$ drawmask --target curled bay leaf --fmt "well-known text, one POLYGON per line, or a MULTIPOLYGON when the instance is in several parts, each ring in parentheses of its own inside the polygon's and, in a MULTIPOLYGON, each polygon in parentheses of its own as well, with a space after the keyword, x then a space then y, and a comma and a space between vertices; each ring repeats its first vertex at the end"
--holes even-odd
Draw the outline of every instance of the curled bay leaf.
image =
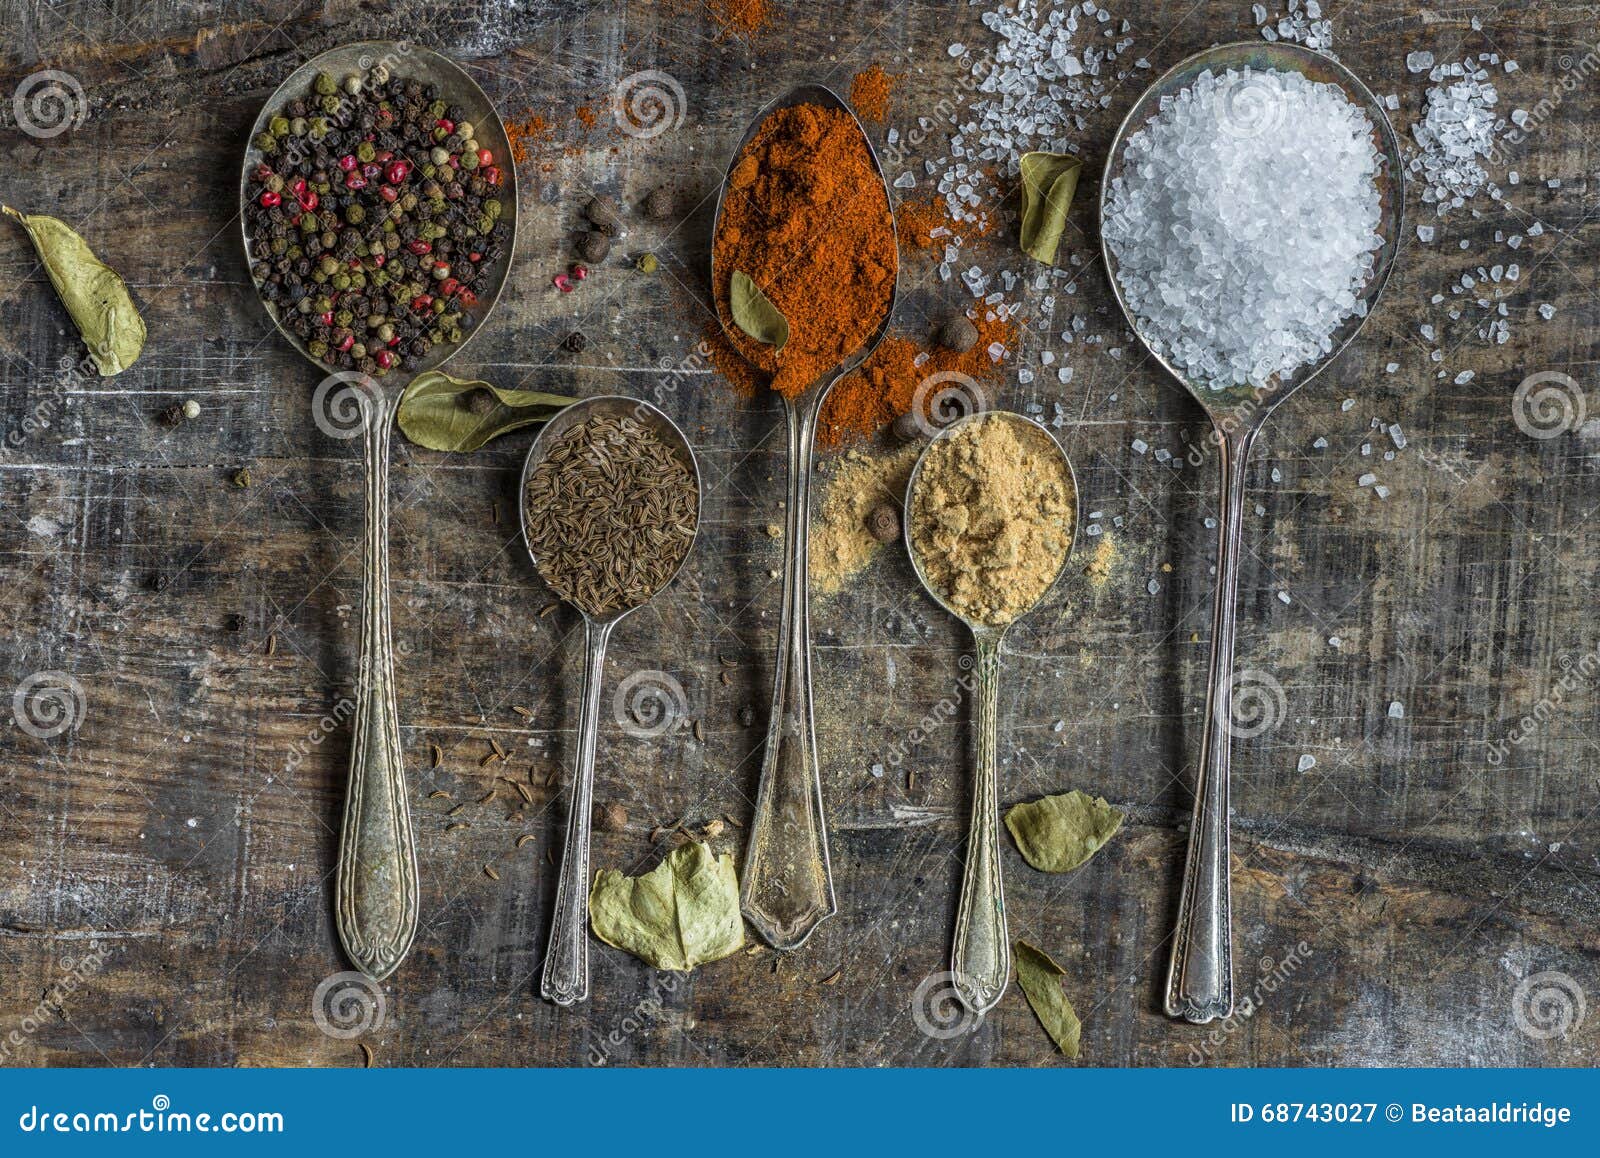
POLYGON ((473 451, 495 438, 519 428, 544 422, 577 399, 538 391, 505 390, 481 381, 467 381, 436 370, 419 373, 404 390, 398 409, 397 421, 402 432, 411 442, 435 450, 458 452, 473 451))
POLYGON ((58 295, 87 346, 100 375, 108 377, 121 373, 139 357, 147 337, 146 327, 121 276, 98 259, 85 240, 62 221, 49 216, 24 214, 8 206, 0 206, 4 213, 19 222, 27 232, 58 295))
POLYGON ((1079 1055, 1081 1023, 1063 989, 1060 980, 1066 973, 1050 956, 1019 938, 1013 946, 1018 982, 1030 1006, 1051 1038, 1066 1057, 1076 1059, 1079 1055))
POLYGON ((1045 264, 1053 264, 1082 166, 1081 157, 1045 152, 1028 152, 1019 161, 1022 189, 1021 249, 1028 255, 1045 264))
POLYGON ((732 855, 715 856, 707 844, 693 841, 674 850, 653 871, 634 878, 603 868, 597 874, 588 899, 593 932, 605 943, 629 952, 657 968, 686 972, 698 965, 728 956, 743 948, 744 938, 737 879, 732 855))
POLYGON ((756 340, 773 346, 780 352, 788 341, 789 327, 786 318, 747 274, 736 270, 731 277, 729 300, 729 308, 735 324, 745 333, 756 340))
POLYGON ((1075 790, 1070 792, 1016 805, 1006 813, 1005 822, 1026 861, 1035 868, 1047 872, 1067 872, 1084 864, 1114 835, 1124 820, 1124 814, 1104 800, 1075 790))

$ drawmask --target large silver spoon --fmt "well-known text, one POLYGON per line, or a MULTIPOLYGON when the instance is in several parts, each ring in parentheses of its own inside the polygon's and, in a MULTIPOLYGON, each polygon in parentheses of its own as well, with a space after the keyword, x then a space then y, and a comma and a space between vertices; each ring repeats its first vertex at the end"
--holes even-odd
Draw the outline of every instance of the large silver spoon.
MULTIPOLYGON (((493 104, 466 72, 447 58, 408 42, 366 41, 340 46, 306 61, 279 86, 262 108, 250 132, 241 173, 241 228, 244 233, 247 269, 253 267, 243 209, 250 171, 267 159, 253 143, 289 100, 309 92, 316 75, 325 72, 339 80, 357 77, 364 87, 380 85, 389 74, 437 86, 444 99, 468 111, 478 140, 501 160, 503 217, 509 228, 502 255, 490 268, 472 315, 477 323, 458 344, 438 344, 428 354, 379 382, 355 370, 329 372, 312 395, 317 425, 332 437, 363 439, 364 511, 359 664, 352 743, 335 890, 335 915, 341 941, 353 964, 377 981, 396 970, 416 936, 420 886, 398 722, 389 608, 388 483, 390 438, 402 385, 417 373, 441 367, 478 332, 503 290, 516 240, 517 185, 508 136, 493 104)), ((262 301, 279 332, 310 361, 329 370, 285 324, 277 306, 262 301)))
MULTIPOLYGON (((897 297, 893 293, 882 321, 867 343, 793 399, 784 398, 788 443, 788 497, 786 512, 783 601, 773 700, 755 810, 744 863, 741 903, 745 916, 769 944, 784 951, 800 947, 820 923, 836 913, 813 717, 808 594, 808 549, 811 464, 817 419, 828 391, 839 380, 858 368, 887 332, 897 297)), ((845 112, 860 131, 889 207, 888 186, 866 133, 846 103, 825 86, 805 84, 768 105, 754 119, 734 151, 717 199, 714 235, 730 190, 732 169, 765 120, 780 109, 807 103, 845 112)), ((714 248, 711 276, 715 287, 734 272, 717 267, 714 248)))
MULTIPOLYGON (((576 762, 550 939, 541 981, 541 995, 559 1005, 568 1006, 587 999, 589 992, 589 964, 587 934, 595 749, 604 660, 610 635, 616 624, 672 583, 693 551, 692 540, 677 568, 657 588, 632 605, 596 616, 579 607, 585 626, 585 660, 578 722, 576 762)), ((699 528, 701 480, 697 460, 686 438, 672 420, 650 403, 623 396, 598 396, 572 404, 547 422, 528 451, 518 491, 523 542, 537 571, 541 562, 532 552, 525 495, 530 477, 569 430, 592 418, 605 417, 637 423, 669 447, 692 474, 696 489, 696 536, 699 528)))
POLYGON ((1103 219, 1113 182, 1123 173, 1125 144, 1168 102, 1205 72, 1247 68, 1301 73, 1315 82, 1335 84, 1370 119, 1382 165, 1377 180, 1381 201, 1379 229, 1384 242, 1360 299, 1365 307, 1335 330, 1328 354, 1291 376, 1274 378, 1265 388, 1235 387, 1216 389, 1192 380, 1156 351, 1122 294, 1116 257, 1102 235, 1102 249, 1114 295, 1137 336, 1154 358, 1198 401, 1213 423, 1220 477, 1221 513, 1218 540, 1212 649, 1203 737, 1194 791, 1193 821, 1164 1000, 1166 1014, 1200 1024, 1229 1016, 1233 1009, 1229 813, 1229 777, 1233 720, 1235 619, 1244 499, 1244 468, 1256 436, 1275 407, 1332 361, 1362 326, 1387 281, 1398 248, 1403 201, 1403 175, 1396 137, 1379 101, 1357 77, 1337 61, 1294 44, 1253 41, 1218 46, 1185 59, 1155 81, 1137 101, 1121 125, 1108 155, 1099 204, 1103 219))
POLYGON ((978 745, 966 857, 952 951, 953 986, 961 1002, 975 1014, 984 1014, 1001 999, 1009 980, 1011 965, 1000 856, 998 770, 998 702, 1001 644, 1010 626, 1040 602, 1061 576, 1075 541, 1078 524, 1078 489, 1071 461, 1043 425, 1012 412, 994 411, 972 414, 947 426, 921 453, 909 478, 905 502, 907 547, 916 576, 936 603, 965 624, 973 634, 976 656, 976 726, 978 745), (929 578, 911 532, 921 472, 935 446, 971 424, 982 422, 1012 422, 1033 436, 1034 441, 1058 455, 1071 486, 1072 523, 1057 571, 1031 606, 1003 625, 993 625, 973 620, 949 604, 929 578))

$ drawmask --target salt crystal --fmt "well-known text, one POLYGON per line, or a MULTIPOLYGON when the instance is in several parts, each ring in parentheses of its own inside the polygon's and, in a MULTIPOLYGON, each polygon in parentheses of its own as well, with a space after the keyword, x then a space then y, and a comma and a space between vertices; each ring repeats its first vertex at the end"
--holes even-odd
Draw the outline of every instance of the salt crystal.
POLYGON ((1147 582, 1146 588, 1148 593, 1153 596, 1157 594, 1161 588, 1159 583, 1156 579, 1152 578, 1147 582))
POLYGON ((1464 385, 1472 381, 1475 375, 1475 371, 1465 370, 1456 375, 1453 381, 1455 385, 1464 385))
POLYGON ((1555 315, 1556 311, 1554 306, 1547 303, 1543 303, 1538 306, 1538 312, 1541 318, 1547 321, 1552 319, 1555 315))
POLYGON ((1371 473, 1367 473, 1360 476, 1358 480, 1358 486, 1364 488, 1371 485, 1376 482, 1376 475, 1371 473))
POLYGON ((1421 51, 1416 51, 1408 54, 1404 61, 1408 71, 1415 73, 1422 73, 1432 68, 1434 63, 1434 57, 1431 52, 1421 51))
POLYGON ((1343 412, 1347 412, 1353 408, 1355 404, 1354 398, 1345 398, 1340 405, 1340 410, 1343 412))
POLYGON ((1278 600, 1283 604, 1288 605, 1292 603, 1292 599, 1288 592, 1280 590, 1277 594, 1278 600))
POLYGON ((1301 754, 1298 760, 1296 768, 1297 772, 1303 773, 1310 770, 1316 765, 1316 761, 1315 757, 1309 754, 1301 754))
POLYGON ((961 56, 965 52, 966 46, 962 43, 956 42, 949 45, 948 50, 948 55, 953 58, 961 56))
POLYGON ((1429 225, 1417 225, 1416 232, 1419 241, 1425 244, 1431 243, 1434 239, 1435 235, 1435 230, 1433 226, 1429 225))
POLYGON ((1137 453, 1141 455, 1145 454, 1148 449, 1148 444, 1141 439, 1135 438, 1130 445, 1132 449, 1137 453))
POLYGON ((1405 712, 1404 706, 1398 701, 1392 701, 1388 706, 1387 713, 1389 717, 1397 719, 1404 718, 1405 712))

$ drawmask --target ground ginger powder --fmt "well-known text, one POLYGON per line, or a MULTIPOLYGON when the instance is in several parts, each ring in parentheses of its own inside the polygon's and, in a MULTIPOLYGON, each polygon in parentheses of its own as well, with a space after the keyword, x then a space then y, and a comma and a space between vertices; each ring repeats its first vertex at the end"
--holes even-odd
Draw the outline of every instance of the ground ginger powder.
POLYGON ((1077 498, 1065 460, 1045 431, 1015 416, 997 413, 976 418, 931 446, 919 471, 911 501, 910 534, 920 568, 933 590, 960 615, 973 622, 996 627, 1008 625, 1034 605, 1045 593, 1061 569, 1070 545, 1077 498))

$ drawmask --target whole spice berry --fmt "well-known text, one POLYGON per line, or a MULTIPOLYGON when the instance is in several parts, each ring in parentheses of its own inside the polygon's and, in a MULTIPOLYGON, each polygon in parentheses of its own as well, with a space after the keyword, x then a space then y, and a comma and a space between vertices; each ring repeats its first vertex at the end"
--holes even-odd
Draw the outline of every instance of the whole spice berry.
POLYGON ((580 281, 584 280, 588 277, 589 273, 588 269, 581 264, 574 264, 569 271, 571 277, 575 280, 580 281))
POLYGON ((955 315, 946 319, 938 329, 936 337, 937 343, 947 349, 963 353, 971 350, 978 338, 978 331, 972 321, 963 315, 955 315))
POLYGON ((641 273, 652 274, 659 268, 659 260, 654 253, 647 252, 640 256, 636 263, 636 267, 641 273))
POLYGON ((597 196, 588 201, 583 213, 596 229, 611 236, 620 236, 622 229, 622 222, 615 203, 605 196, 597 196))
POLYGON ((918 414, 908 412, 897 417, 891 427, 891 434, 898 440, 905 443, 913 443, 923 438, 925 433, 918 414))
POLYGON ((644 216, 653 220, 664 220, 673 216, 675 199, 671 188, 665 185, 657 188, 648 195, 643 204, 644 216))
POLYGON ((581 353, 588 347, 588 338, 580 331, 574 331, 567 335, 562 344, 564 349, 573 353, 581 353))
POLYGON ((574 288, 568 276, 563 273, 554 275, 552 279, 552 283, 559 291, 564 293, 571 292, 574 288))
POLYGON ((582 236, 577 247, 579 255, 588 263, 597 264, 603 262, 609 253, 610 247, 610 238, 604 233, 596 230, 587 232, 582 236))
POLYGON ((872 508, 866 519, 866 529, 879 543, 889 543, 899 538, 901 533, 901 521, 899 513, 895 506, 889 503, 881 503, 872 508))

